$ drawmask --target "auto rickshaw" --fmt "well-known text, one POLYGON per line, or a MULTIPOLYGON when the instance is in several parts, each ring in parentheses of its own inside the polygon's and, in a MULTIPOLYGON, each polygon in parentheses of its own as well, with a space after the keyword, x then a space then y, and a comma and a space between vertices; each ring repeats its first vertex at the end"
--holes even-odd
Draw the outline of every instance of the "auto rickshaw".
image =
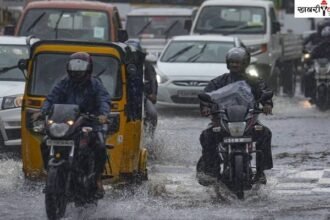
POLYGON ((33 113, 39 111, 46 96, 57 82, 66 75, 66 63, 71 53, 82 51, 89 53, 92 57, 93 61, 93 76, 100 78, 112 98, 110 121, 110 127, 106 140, 107 146, 112 146, 107 149, 108 158, 103 177, 111 181, 118 181, 132 179, 147 180, 147 151, 143 146, 143 79, 142 62, 144 58, 143 54, 128 45, 121 43, 89 42, 84 42, 57 40, 50 41, 39 41, 31 46, 30 57, 27 61, 21 60, 19 64, 20 68, 25 70, 27 79, 22 107, 22 151, 23 171, 26 177, 34 179, 44 176, 43 164, 40 147, 43 138, 43 134, 38 132, 31 118, 33 113))

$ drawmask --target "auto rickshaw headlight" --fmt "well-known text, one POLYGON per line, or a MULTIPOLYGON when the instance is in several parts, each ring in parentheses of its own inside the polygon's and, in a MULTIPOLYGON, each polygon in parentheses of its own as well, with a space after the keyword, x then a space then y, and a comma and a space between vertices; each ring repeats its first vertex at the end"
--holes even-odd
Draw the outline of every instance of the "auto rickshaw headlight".
POLYGON ((59 138, 65 136, 65 135, 68 131, 70 127, 68 124, 64 123, 54 123, 50 125, 49 130, 50 134, 55 137, 59 138))
POLYGON ((19 95, 8 96, 4 97, 2 103, 1 107, 3 108, 1 109, 4 109, 17 108, 22 106, 23 95, 21 94, 17 94, 19 95))

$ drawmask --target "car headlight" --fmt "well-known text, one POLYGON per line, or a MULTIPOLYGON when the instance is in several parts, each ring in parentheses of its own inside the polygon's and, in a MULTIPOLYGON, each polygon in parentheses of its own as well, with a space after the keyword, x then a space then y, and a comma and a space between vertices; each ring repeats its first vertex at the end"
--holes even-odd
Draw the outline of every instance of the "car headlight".
POLYGON ((157 68, 155 68, 157 75, 156 74, 156 79, 158 83, 158 84, 162 84, 168 81, 168 77, 164 74, 157 68))
POLYGON ((21 94, 17 94, 19 95, 8 96, 4 97, 2 103, 2 109, 4 109, 17 108, 22 106, 23 95, 21 94))
POLYGON ((248 67, 246 71, 247 71, 248 74, 255 77, 259 77, 259 73, 257 69, 254 65, 252 65, 248 67))
POLYGON ((52 123, 49 128, 49 131, 52 136, 59 138, 65 136, 65 135, 69 129, 71 127, 66 123, 52 123))

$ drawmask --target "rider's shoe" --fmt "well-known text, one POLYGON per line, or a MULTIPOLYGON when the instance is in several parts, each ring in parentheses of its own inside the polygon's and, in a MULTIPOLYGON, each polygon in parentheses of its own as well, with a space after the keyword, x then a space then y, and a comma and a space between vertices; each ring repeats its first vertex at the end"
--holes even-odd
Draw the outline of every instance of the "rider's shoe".
POLYGON ((101 176, 97 178, 96 183, 97 188, 95 193, 95 197, 98 199, 102 199, 104 197, 105 191, 103 187, 102 179, 101 176))
POLYGON ((266 176, 264 172, 262 171, 258 172, 257 172, 254 178, 254 182, 257 183, 262 184, 266 184, 267 182, 266 176))
POLYGON ((197 171, 196 177, 199 183, 200 184, 204 186, 208 186, 213 185, 217 182, 217 178, 216 176, 212 174, 199 171, 198 173, 197 171))

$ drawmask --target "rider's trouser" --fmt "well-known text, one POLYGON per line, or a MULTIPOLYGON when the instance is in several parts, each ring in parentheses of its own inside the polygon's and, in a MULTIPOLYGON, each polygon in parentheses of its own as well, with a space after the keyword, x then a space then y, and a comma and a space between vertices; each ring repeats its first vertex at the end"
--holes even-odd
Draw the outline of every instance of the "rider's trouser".
MULTIPOLYGON (((223 137, 223 133, 219 132, 213 132, 212 127, 209 127, 202 132, 200 136, 200 141, 202 148, 202 155, 201 160, 203 160, 203 167, 201 167, 205 173, 216 176, 219 172, 220 167, 219 165, 221 161, 217 148, 219 143, 221 142, 223 137)), ((271 149, 271 140, 272 134, 268 127, 263 126, 263 129, 259 131, 254 131, 252 135, 253 138, 256 142, 256 149, 262 151, 263 154, 257 154, 256 160, 257 166, 257 170, 260 171, 271 169, 273 166, 272 154, 271 149)))

